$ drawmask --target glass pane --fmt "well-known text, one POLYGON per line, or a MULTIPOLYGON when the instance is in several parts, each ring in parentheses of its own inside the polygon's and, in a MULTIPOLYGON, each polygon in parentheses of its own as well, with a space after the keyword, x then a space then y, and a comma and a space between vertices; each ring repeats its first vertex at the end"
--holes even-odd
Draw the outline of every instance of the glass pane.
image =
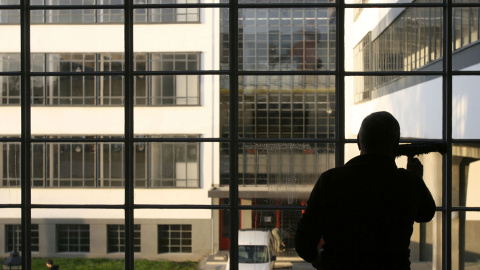
POLYGON ((410 253, 411 269, 438 269, 441 264, 442 266, 442 213, 437 211, 434 217, 429 223, 414 223, 412 235, 410 241, 410 253))
MULTIPOLYGON (((0 246, 5 254, 3 257, 7 257, 12 254, 13 251, 20 252, 22 245, 21 220, 21 209, 17 208, 1 208, 0 211, 2 214, 0 224, 1 228, 4 233, 0 239, 0 246)), ((32 232, 32 250, 35 245, 38 249, 38 226, 36 229, 36 235, 32 232), (36 241, 33 239, 35 236, 36 241)), ((7 204, 11 202, 2 202, 2 204, 7 204)), ((32 230, 34 229, 32 225, 32 230)))
POLYGON ((169 261, 169 265, 162 268, 174 269, 178 268, 193 269, 206 269, 204 268, 197 268, 202 258, 207 257, 214 249, 218 250, 219 246, 218 242, 219 230, 212 230, 212 225, 218 226, 219 222, 219 210, 165 209, 137 209, 134 214, 135 216, 135 224, 141 225, 141 244, 142 248, 141 253, 135 253, 136 259, 144 259, 146 265, 152 265, 151 269, 161 269, 158 263, 169 261), (155 258, 155 261, 145 261, 150 258, 155 258))
POLYGON ((303 70, 307 71, 320 70, 335 70, 335 38, 336 34, 335 21, 335 10, 331 8, 276 8, 274 9, 239 9, 239 16, 239 70, 259 70, 280 71, 303 70))
MULTIPOLYGON (((16 75, 11 74, 7 75, 2 72, 20 72, 21 65, 20 64, 20 11, 15 9, 0 9, 0 34, 9 42, 1 42, 0 47, 0 105, 0 115, 9 116, 0 118, 0 132, 1 136, 11 137, 20 135, 20 109, 19 107, 21 99, 21 83, 20 74, 16 75)), ((2 1, 0 4, 11 5, 18 5, 20 1, 2 1)))
POLYGON ((33 143, 32 148, 32 203, 45 204, 121 204, 124 200, 124 148, 122 143, 91 142, 87 143, 64 142, 58 143, 44 142, 46 143, 33 143))
MULTIPOLYGON (((350 4, 374 4, 378 3, 378 2, 366 0, 346 0, 345 3, 350 4)), ((394 0, 382 0, 382 3, 389 4, 399 3, 403 4, 405 3, 409 3, 411 2, 406 2, 394 0)), ((424 1, 420 1, 420 3, 442 3, 442 0, 422 0, 424 1)))
POLYGON ((480 266, 479 257, 480 252, 478 246, 479 239, 478 230, 480 216, 480 212, 469 211, 467 212, 456 212, 452 213, 453 217, 452 221, 453 231, 452 229, 453 245, 457 247, 455 250, 452 250, 452 260, 455 264, 458 263, 458 269, 473 269, 480 266))
MULTIPOLYGON (((248 76, 240 77, 238 102, 239 114, 239 136, 247 138, 335 138, 335 78, 331 76, 311 76, 293 75, 291 76, 248 76)), ((227 128, 221 123, 222 128, 227 128)))
POLYGON ((452 122, 453 126, 452 131, 452 137, 460 139, 476 139, 480 138, 480 131, 476 117, 472 117, 480 114, 480 93, 477 89, 477 87, 480 82, 480 76, 453 76, 452 105, 452 122))
MULTIPOLYGON (((474 52, 478 51, 479 27, 479 7, 470 7, 455 8, 453 10, 452 35, 453 56, 452 61, 454 71, 455 70, 479 70, 477 54, 474 52)), ((463 4, 476 3, 475 1, 455 1, 463 4)))
MULTIPOLYGON (((4 10, 0 10, 0 23, 3 24, 15 25, 15 24, 19 25, 20 21, 20 11, 15 9, 2 9, 4 10)), ((19 1, 12 1, 6 0, 8 1, 1 1, 0 5, 19 5, 19 1)), ((10 45, 17 45, 18 47, 20 39, 19 41, 15 41, 11 42, 14 44, 7 44, 10 45)), ((2 44, 3 47, 6 44, 2 44)), ((19 50, 19 47, 16 48, 19 50)), ((12 28, 15 29, 16 27, 12 28)), ((19 27, 18 30, 20 30, 19 27)), ((19 35, 18 38, 20 38, 19 35)))
POLYGON ((20 186, 21 188, 21 147, 20 143, 14 142, 0 142, 0 147, 2 150, 1 167, 2 169, 0 194, 0 204, 16 204, 20 203, 21 197, 20 186))
MULTIPOLYGON (((267 143, 247 143, 241 145, 242 149, 239 149, 239 197, 243 199, 258 199, 260 204, 275 205, 279 203, 289 205, 298 203, 297 200, 307 198, 310 192, 321 173, 335 166, 335 149, 333 144, 267 143)), ((225 185, 229 179, 222 179, 221 182, 225 185)))
POLYGON ((148 70, 159 71, 213 70, 218 68, 218 59, 216 62, 214 57, 201 57, 201 55, 211 55, 216 52, 215 49, 218 45, 213 43, 217 41, 212 37, 216 34, 213 27, 204 27, 209 24, 200 24, 199 18, 200 14, 205 14, 206 23, 215 23, 210 19, 219 17, 219 9, 211 8, 164 8, 162 9, 134 9, 134 16, 135 20, 134 43, 135 57, 137 61, 147 61, 148 66, 148 70))
MULTIPOLYGON (((174 137, 180 137, 184 134, 201 134, 203 137, 210 138, 219 136, 214 127, 218 125, 218 121, 215 116, 218 112, 218 89, 220 80, 219 76, 206 75, 205 76, 193 75, 167 75, 163 76, 139 76, 135 77, 135 133, 142 136, 148 136, 160 134, 173 134, 174 137)), ((221 118, 228 117, 228 107, 220 105, 222 111, 221 118)))
MULTIPOLYGON (((433 197, 435 201, 437 207, 442 206, 442 170, 441 172, 442 164, 442 155, 438 152, 433 152, 436 150, 432 150, 432 152, 425 154, 415 155, 419 159, 423 166, 423 179, 426 185, 433 197)), ((407 156, 403 155, 404 156, 397 156, 396 160, 395 160, 398 168, 407 168, 407 156)), ((428 147, 428 143, 423 144, 428 147)))
MULTIPOLYGON (((412 8, 403 9, 397 8, 388 9, 378 8, 364 8, 354 24, 346 32, 355 34, 346 34, 345 38, 346 48, 346 70, 359 71, 387 71, 442 70, 442 61, 436 61, 441 60, 443 51, 443 32, 442 9, 438 7, 418 8, 412 8), (373 26, 366 26, 366 22, 373 17, 383 17, 384 24, 367 24, 373 26)), ((354 13, 360 10, 354 9, 354 13)))
POLYGON ((406 138, 419 138, 440 139, 442 135, 442 78, 435 76, 363 76, 356 76, 354 77, 346 77, 345 84, 353 87, 347 87, 346 96, 346 104, 345 125, 347 138, 356 139, 358 130, 364 117, 375 111, 387 111, 394 115, 399 123, 401 128, 401 137, 406 138), (363 106, 368 102, 370 106, 363 106))
POLYGON ((453 200, 452 202, 454 206, 459 206, 476 207, 480 206, 480 201, 477 195, 480 190, 479 180, 480 174, 480 144, 454 144, 452 147, 453 162, 452 166, 453 172, 452 176, 453 200))
MULTIPOLYGON (((218 84, 218 76, 182 75, 173 75, 151 76, 140 75, 140 76, 135 77, 135 105, 142 106, 164 106, 168 107, 179 106, 201 106, 201 93, 200 91, 204 86, 213 87, 218 84)), ((209 96, 213 95, 212 91, 204 92, 209 96)))
POLYGON ((47 267, 45 265, 48 258, 53 259, 53 264, 58 266, 62 269, 75 269, 79 264, 84 265, 91 265, 91 267, 96 269, 105 267, 105 265, 113 269, 121 269, 125 268, 123 255, 113 254, 107 253, 107 243, 111 236, 111 230, 107 229, 112 225, 118 225, 123 226, 124 222, 124 210, 100 209, 32 209, 32 235, 37 230, 32 240, 32 244, 36 241, 37 250, 32 249, 32 269, 42 269, 47 267), (100 258, 84 257, 85 254, 102 254, 100 258), (77 255, 83 258, 74 258, 70 256, 64 254, 77 255), (46 257, 38 257, 39 252, 46 257))
MULTIPOLYGON (((42 52, 107 52, 111 53, 124 51, 124 27, 122 24, 108 25, 96 25, 92 24, 95 19, 95 10, 90 9, 86 10, 75 10, 45 10, 46 13, 45 24, 63 24, 56 26, 55 31, 49 31, 50 28, 46 26, 39 26, 31 29, 31 53, 42 52), (81 25, 84 23, 88 23, 88 25, 81 25)), ((60 66, 70 65, 75 72, 79 66, 81 71, 89 71, 87 68, 89 67, 86 56, 81 57, 76 55, 80 53, 71 53, 72 58, 64 58, 69 54, 56 53, 53 58, 47 61, 61 62, 60 66)), ((59 70, 48 70, 51 71, 61 71, 59 70)))
MULTIPOLYGON (((207 186, 209 190, 212 185, 218 185, 218 172, 213 171, 211 166, 218 158, 218 143, 179 141, 165 141, 161 142, 141 142, 135 143, 134 161, 135 187, 135 202, 138 204, 210 204, 210 194, 206 194, 207 186)), ((160 141, 164 139, 168 140, 173 138, 169 136, 157 137, 153 138, 160 141)), ((198 138, 198 136, 185 136, 184 134, 183 138, 198 138)), ((229 156, 222 156, 222 159, 227 159, 229 156)))

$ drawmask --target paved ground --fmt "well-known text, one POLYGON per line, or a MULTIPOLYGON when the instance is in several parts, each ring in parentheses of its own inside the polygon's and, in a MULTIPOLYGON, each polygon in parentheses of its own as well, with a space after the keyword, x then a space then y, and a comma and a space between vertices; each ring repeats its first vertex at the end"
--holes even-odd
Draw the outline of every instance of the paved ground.
MULTIPOLYGON (((305 262, 297 256, 293 256, 293 254, 283 254, 287 256, 281 256, 277 257, 277 261, 275 263, 274 269, 279 270, 315 270, 310 264, 305 262)), ((227 262, 228 256, 228 252, 221 252, 218 254, 209 256, 202 261, 199 267, 199 270, 225 270, 227 262)), ((413 262, 411 266, 411 270, 430 270, 434 268, 431 262, 413 262)), ((465 269, 472 270, 480 270, 479 264, 474 264, 470 265, 467 265, 465 269)))
MULTIPOLYGON (((305 262, 297 256, 278 256, 273 269, 284 270, 315 270, 310 264, 305 262)), ((205 258, 202 261, 199 267, 200 270, 225 270, 227 262, 228 257, 228 252, 221 252, 218 254, 212 255, 205 258)), ((284 255, 290 255, 289 253, 284 255)))

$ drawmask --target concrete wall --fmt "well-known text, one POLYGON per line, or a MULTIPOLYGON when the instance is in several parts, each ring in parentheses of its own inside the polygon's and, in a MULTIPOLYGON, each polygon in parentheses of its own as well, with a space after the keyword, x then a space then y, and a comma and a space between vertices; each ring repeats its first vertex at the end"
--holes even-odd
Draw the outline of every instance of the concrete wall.
MULTIPOLYGON (((195 261, 199 260, 210 253, 212 232, 210 219, 162 219, 154 218, 152 219, 136 219, 135 224, 141 225, 141 253, 135 253, 135 259, 181 261, 190 260, 195 261), (158 254, 158 230, 157 226, 161 224, 192 224, 192 253, 174 253, 158 254)), ((102 219, 33 219, 32 224, 39 224, 39 251, 31 254, 35 257, 78 257, 93 258, 97 257, 108 258, 124 258, 124 253, 107 253, 107 224, 122 224, 125 220, 117 219, 108 220, 102 219), (66 252, 58 253, 56 246, 56 224, 90 224, 90 252, 66 252)), ((0 234, 4 240, 5 234, 5 224, 20 224, 20 219, 2 219, 0 222, 0 234)), ((0 253, 3 257, 7 257, 9 252, 6 248, 3 240, 0 245, 0 253)))

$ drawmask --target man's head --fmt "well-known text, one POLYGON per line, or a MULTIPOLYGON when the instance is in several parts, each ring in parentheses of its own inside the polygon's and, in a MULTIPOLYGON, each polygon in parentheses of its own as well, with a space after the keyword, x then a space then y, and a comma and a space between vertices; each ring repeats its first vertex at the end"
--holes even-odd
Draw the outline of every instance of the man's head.
POLYGON ((358 146, 361 151, 361 154, 381 154, 395 157, 400 137, 400 127, 398 122, 390 113, 383 111, 379 112, 376 112, 369 115, 363 120, 358 135, 357 140, 358 146))
POLYGON ((46 265, 49 269, 50 268, 53 266, 53 260, 49 259, 48 259, 46 263, 46 265))

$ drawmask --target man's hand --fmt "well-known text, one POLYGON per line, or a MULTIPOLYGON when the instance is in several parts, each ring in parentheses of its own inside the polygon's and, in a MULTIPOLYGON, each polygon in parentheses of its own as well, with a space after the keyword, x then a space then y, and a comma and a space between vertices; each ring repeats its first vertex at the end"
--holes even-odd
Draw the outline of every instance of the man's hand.
POLYGON ((423 166, 419 159, 409 156, 408 159, 407 166, 407 170, 412 172, 422 178, 423 176, 423 166))

